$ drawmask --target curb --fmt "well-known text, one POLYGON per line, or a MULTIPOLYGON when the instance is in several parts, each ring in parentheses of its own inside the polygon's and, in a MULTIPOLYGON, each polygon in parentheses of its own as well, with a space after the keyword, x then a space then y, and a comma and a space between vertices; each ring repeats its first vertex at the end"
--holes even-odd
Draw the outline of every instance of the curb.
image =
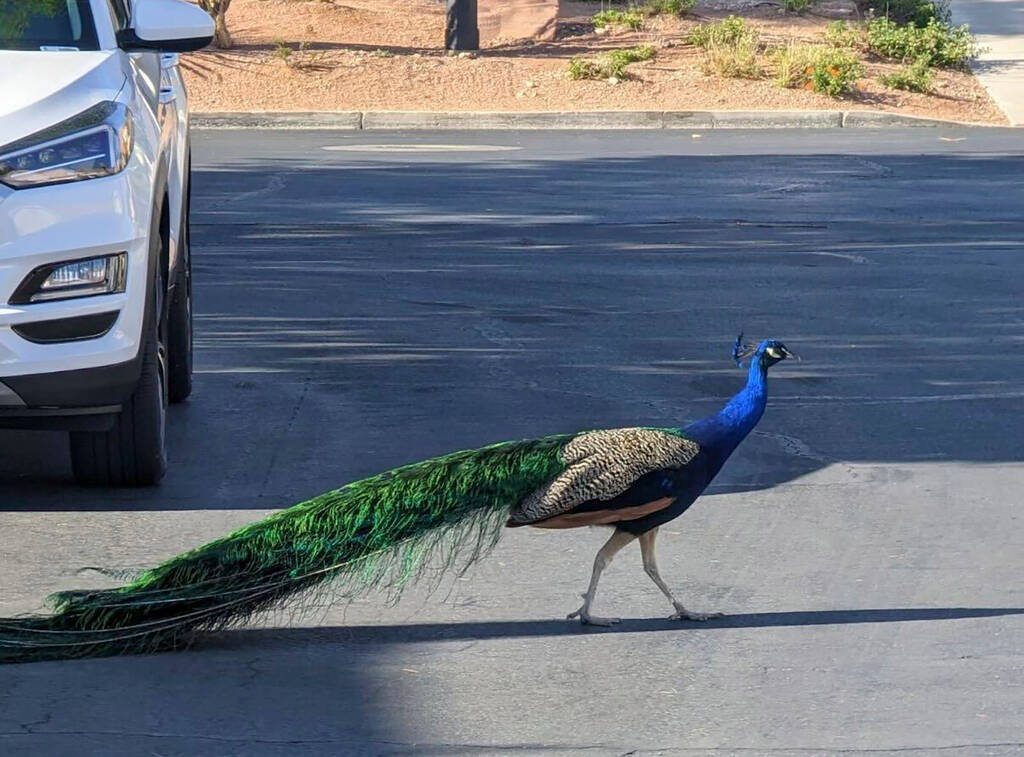
POLYGON ((363 113, 356 111, 350 112, 194 112, 190 114, 190 126, 196 128, 223 129, 340 129, 357 130, 362 128, 363 113))
POLYGON ((999 125, 952 121, 874 111, 716 111, 586 111, 516 112, 434 111, 242 112, 196 112, 191 115, 191 126, 202 129, 305 129, 366 130, 389 129, 420 130, 578 129, 583 130, 614 129, 855 128, 918 127, 990 127, 999 125))

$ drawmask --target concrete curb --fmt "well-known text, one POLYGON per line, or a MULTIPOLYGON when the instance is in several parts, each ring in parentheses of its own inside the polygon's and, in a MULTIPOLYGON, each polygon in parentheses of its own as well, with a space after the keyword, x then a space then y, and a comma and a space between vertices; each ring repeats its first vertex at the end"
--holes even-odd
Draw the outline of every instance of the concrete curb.
POLYGON ((342 129, 357 130, 362 128, 363 113, 356 111, 349 112, 195 112, 190 114, 190 124, 195 128, 228 129, 342 129))
POLYGON ((198 112, 191 115, 192 127, 203 129, 298 129, 373 130, 379 129, 432 130, 578 129, 583 130, 614 129, 847 128, 922 127, 983 127, 992 125, 942 120, 874 111, 717 111, 605 111, 555 112, 393 111, 285 112, 198 112))
POLYGON ((399 111, 372 111, 363 114, 363 129, 372 129, 657 129, 664 128, 663 112, 658 111, 622 111, 565 113, 559 112, 430 112, 399 111))

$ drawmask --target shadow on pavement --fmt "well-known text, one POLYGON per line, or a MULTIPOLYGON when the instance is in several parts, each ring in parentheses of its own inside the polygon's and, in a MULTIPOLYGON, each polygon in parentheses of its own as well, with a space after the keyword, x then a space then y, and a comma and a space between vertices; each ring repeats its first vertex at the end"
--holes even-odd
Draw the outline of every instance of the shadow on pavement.
POLYGON ((389 741, 412 740, 401 714, 410 693, 383 668, 391 664, 387 649, 363 650, 357 657, 342 650, 323 658, 281 648, 268 656, 255 649, 241 655, 224 650, 208 649, 198 652, 0 666, 0 754, 161 755, 165 757, 225 757, 380 754, 389 741))
POLYGON ((1019 202, 1024 181, 1024 159, 1012 154, 659 156, 577 159, 462 161, 357 160, 346 153, 322 153, 299 161, 249 159, 198 166, 195 173, 196 394, 169 417, 170 474, 162 487, 150 490, 90 490, 72 486, 63 435, 0 431, 0 510, 114 510, 273 509, 407 462, 500 440, 623 425, 680 425, 716 410, 744 381, 727 356, 735 332, 783 338, 805 361, 773 372, 769 412, 710 490, 713 494, 771 488, 837 463, 1020 462, 1022 449, 1012 422, 1024 408, 1020 382, 1024 313, 1015 284, 1021 277, 1019 202))
POLYGON ((391 644, 515 638, 577 636, 583 633, 636 633, 747 628, 764 628, 948 620, 993 617, 1024 614, 1024 608, 909 608, 809 611, 735 614, 702 622, 669 620, 664 618, 627 618, 610 627, 590 627, 568 620, 506 621, 350 626, 285 629, 252 629, 220 632, 218 643, 234 647, 277 642, 314 644, 318 642, 367 644, 391 644))

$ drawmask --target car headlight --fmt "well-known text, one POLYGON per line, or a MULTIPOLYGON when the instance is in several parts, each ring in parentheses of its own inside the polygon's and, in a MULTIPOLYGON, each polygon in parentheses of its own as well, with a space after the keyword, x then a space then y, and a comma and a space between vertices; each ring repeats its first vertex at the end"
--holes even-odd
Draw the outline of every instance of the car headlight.
POLYGON ((120 172, 128 162, 134 145, 131 111, 124 104, 113 102, 102 102, 68 120, 23 139, 0 148, 0 182, 16 189, 42 186, 107 176, 120 172))
POLYGON ((21 283, 8 301, 13 305, 20 305, 125 292, 127 276, 127 254, 123 252, 98 257, 47 264, 34 269, 21 283))

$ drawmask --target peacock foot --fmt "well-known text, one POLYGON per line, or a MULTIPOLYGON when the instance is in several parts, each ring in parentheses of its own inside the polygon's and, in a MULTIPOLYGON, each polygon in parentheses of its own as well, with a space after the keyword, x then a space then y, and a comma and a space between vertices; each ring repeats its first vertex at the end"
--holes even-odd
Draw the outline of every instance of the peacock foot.
POLYGON ((687 610, 681 605, 676 604, 676 608, 677 612, 668 617, 669 620, 680 620, 703 621, 724 617, 724 613, 706 613, 694 612, 687 610))
POLYGON ((573 619, 578 617, 582 625, 609 626, 621 622, 621 618, 605 618, 590 615, 585 606, 567 615, 567 619, 573 619))

